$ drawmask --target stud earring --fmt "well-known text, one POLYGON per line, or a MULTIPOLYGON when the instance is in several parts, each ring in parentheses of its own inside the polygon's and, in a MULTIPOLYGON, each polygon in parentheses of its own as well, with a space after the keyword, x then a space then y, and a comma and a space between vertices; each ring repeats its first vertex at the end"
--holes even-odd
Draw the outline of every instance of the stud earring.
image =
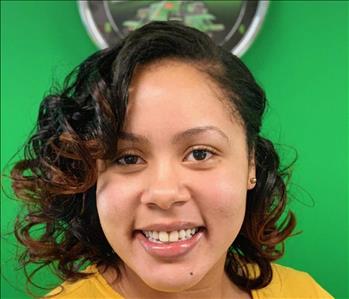
POLYGON ((256 184, 257 180, 256 178, 250 178, 250 180, 249 180, 251 184, 256 184))

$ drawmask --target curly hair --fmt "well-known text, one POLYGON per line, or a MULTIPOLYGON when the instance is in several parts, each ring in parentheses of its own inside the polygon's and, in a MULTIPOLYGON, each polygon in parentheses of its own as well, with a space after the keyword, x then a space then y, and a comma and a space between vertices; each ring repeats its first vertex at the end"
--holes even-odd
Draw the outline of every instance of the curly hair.
MULTIPOLYGON (((139 65, 145 65, 164 59, 178 59, 194 66, 207 75, 221 88, 232 109, 242 122, 245 131, 249 154, 254 156, 258 181, 255 188, 247 193, 246 215, 240 232, 227 253, 225 271, 233 282, 242 289, 249 291, 267 286, 272 278, 271 262, 281 257, 284 252, 284 240, 291 235, 296 223, 293 212, 285 212, 287 201, 286 185, 289 174, 288 168, 280 169, 279 157, 271 141, 260 135, 263 115, 266 107, 266 96, 248 69, 238 58, 222 47, 217 45, 204 33, 175 21, 163 22, 152 22, 133 32, 113 47, 99 51, 89 57, 68 75, 61 90, 46 96, 40 106, 36 130, 25 146, 25 158, 15 164, 11 173, 15 194, 25 205, 26 214, 16 219, 15 234, 19 242, 24 245, 24 251, 20 258, 21 265, 25 267, 32 263, 38 263, 40 268, 49 265, 54 266, 55 273, 64 280, 75 281, 90 274, 78 272, 83 264, 92 263, 120 268, 122 261, 113 250, 104 235, 97 212, 96 201, 96 159, 112 160, 120 131, 124 123, 128 99, 128 90, 135 68, 139 65), (252 276, 250 263, 258 266, 259 276, 252 276), (40 227, 39 231, 33 231, 33 227, 40 227)), ((33 272, 27 278, 30 283, 33 272)))

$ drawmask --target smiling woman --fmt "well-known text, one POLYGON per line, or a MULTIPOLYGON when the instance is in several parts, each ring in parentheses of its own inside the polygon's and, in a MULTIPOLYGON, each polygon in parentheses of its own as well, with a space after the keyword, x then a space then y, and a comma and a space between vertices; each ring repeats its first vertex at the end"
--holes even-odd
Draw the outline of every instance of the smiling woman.
POLYGON ((293 297, 332 298, 308 274, 271 263, 282 256, 284 249, 283 243, 296 226, 293 213, 285 211, 287 200, 285 181, 289 171, 279 169, 279 158, 271 142, 259 135, 266 101, 264 93, 242 62, 229 52, 216 45, 203 33, 174 21, 151 23, 135 31, 114 47, 97 52, 81 64, 68 78, 62 92, 47 96, 41 104, 37 130, 27 145, 26 158, 16 164, 12 172, 13 186, 17 196, 26 202, 28 213, 16 226, 17 238, 26 247, 21 260, 24 266, 38 261, 45 265, 53 265, 57 274, 67 281, 49 294, 56 298, 289 298, 293 297), (31 233, 32 226, 43 225, 45 231, 40 235, 31 233), (81 266, 88 263, 89 267, 81 272, 81 266))

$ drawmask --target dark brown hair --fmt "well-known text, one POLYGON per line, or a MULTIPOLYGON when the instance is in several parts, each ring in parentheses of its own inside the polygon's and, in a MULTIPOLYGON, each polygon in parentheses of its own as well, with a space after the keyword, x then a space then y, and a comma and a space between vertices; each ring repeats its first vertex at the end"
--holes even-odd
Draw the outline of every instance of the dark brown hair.
POLYGON ((133 32, 115 46, 97 52, 85 60, 68 76, 62 89, 45 97, 40 106, 36 130, 25 147, 25 158, 17 163, 12 170, 13 189, 26 208, 26 215, 18 217, 15 227, 16 238, 26 247, 20 259, 21 266, 37 263, 39 268, 52 264, 57 275, 63 279, 73 281, 85 277, 89 274, 79 273, 81 266, 87 263, 112 266, 118 269, 122 262, 107 241, 101 228, 97 213, 95 187, 97 177, 96 159, 112 159, 115 152, 119 132, 123 126, 128 99, 128 89, 136 66, 149 64, 162 59, 177 59, 194 65, 207 74, 221 88, 234 111, 240 118, 245 129, 249 153, 255 157, 257 182, 256 187, 248 191, 246 215, 240 232, 228 251, 225 269, 231 280, 242 289, 248 290, 261 288, 269 284, 272 278, 271 262, 281 257, 284 250, 283 242, 291 233, 295 226, 295 216, 290 212, 284 213, 287 201, 286 188, 288 169, 280 170, 279 158, 272 143, 259 135, 266 103, 265 94, 247 68, 238 58, 222 47, 217 45, 205 34, 174 21, 166 22, 153 22, 133 32), (254 278, 247 267, 251 263, 257 265, 261 274, 254 278), (41 229, 33 233, 35 226, 41 229))

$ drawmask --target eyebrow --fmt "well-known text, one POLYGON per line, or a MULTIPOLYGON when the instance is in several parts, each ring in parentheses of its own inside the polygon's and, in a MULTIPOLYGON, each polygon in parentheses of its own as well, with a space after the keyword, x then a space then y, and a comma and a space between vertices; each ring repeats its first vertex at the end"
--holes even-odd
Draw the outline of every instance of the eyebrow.
MULTIPOLYGON (((198 127, 192 128, 176 134, 172 139, 172 144, 177 144, 184 141, 185 139, 210 132, 214 132, 219 134, 222 137, 229 143, 229 139, 227 135, 221 130, 218 128, 214 126, 200 126, 202 127, 198 127)), ((119 139, 136 143, 145 144, 150 144, 149 140, 144 136, 137 134, 123 131, 119 133, 119 139)))

